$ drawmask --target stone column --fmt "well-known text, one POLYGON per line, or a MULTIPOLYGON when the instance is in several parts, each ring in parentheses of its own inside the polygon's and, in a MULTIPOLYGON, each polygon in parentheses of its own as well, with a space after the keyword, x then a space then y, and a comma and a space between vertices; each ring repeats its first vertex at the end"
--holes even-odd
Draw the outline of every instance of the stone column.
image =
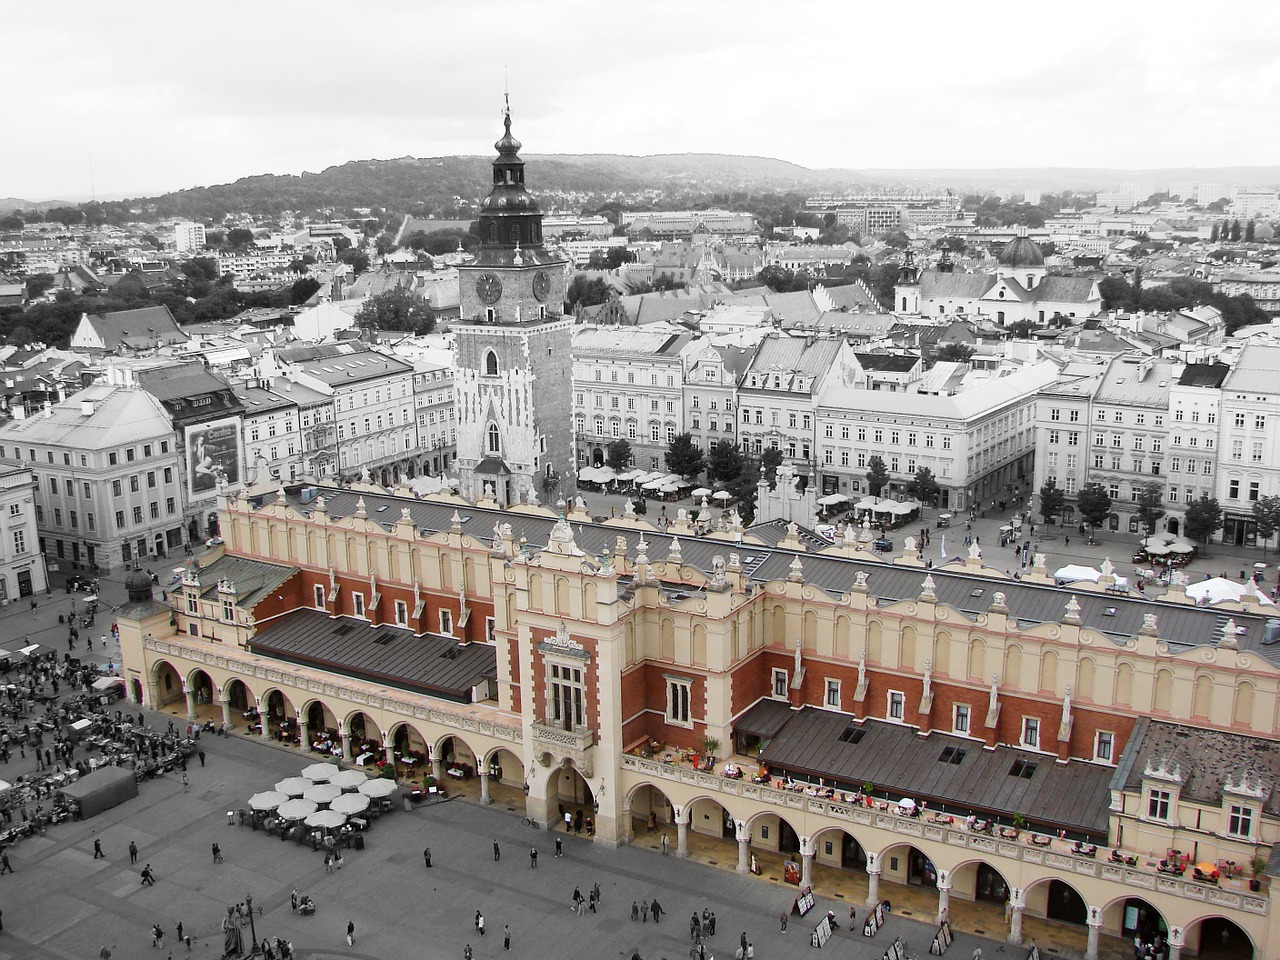
POLYGON ((487 770, 483 770, 479 773, 481 793, 480 800, 483 805, 491 805, 493 801, 490 794, 489 781, 489 774, 487 770))
POLYGON ((1102 908, 1088 907, 1087 924, 1087 944, 1084 956, 1085 960, 1098 960, 1099 933, 1102 926, 1102 908))
POLYGON ((233 716, 231 710, 231 705, 230 696, 221 698, 221 703, 223 718, 223 722, 228 732, 234 727, 233 716))
POLYGON ((186 702, 187 715, 186 716, 188 723, 194 723, 197 719, 197 712, 196 695, 194 689, 184 685, 184 691, 186 702))
POLYGON ((299 717, 299 746, 301 751, 304 755, 309 753, 311 749, 311 731, 310 726, 305 717, 299 717))
POLYGON ((619 842, 630 844, 634 839, 634 825, 632 817, 631 804, 629 799, 624 798, 621 808, 621 829, 619 832, 619 842))
POLYGON ((690 819, 690 808, 687 806, 675 807, 675 820, 677 827, 677 849, 675 854, 677 858, 687 858, 688 854, 688 827, 690 819))
POLYGON ((800 888, 812 887, 812 871, 813 861, 816 849, 816 842, 811 838, 803 836, 800 840, 801 866, 801 873, 800 888))
POLYGON ((879 891, 879 884, 881 872, 881 865, 876 854, 867 853, 867 869, 869 885, 868 893, 866 902, 867 906, 873 906, 880 902, 879 891))
POLYGON ((1169 929, 1169 960, 1181 960, 1181 952, 1185 945, 1185 929, 1178 927, 1174 927, 1169 929))
POLYGON ((1022 889, 1014 888, 1010 894, 1010 926, 1007 941, 1012 944, 1020 944, 1022 940, 1022 927, 1023 911, 1025 907, 1025 897, 1022 889))
POLYGON ((742 874, 750 873, 750 832, 745 821, 736 821, 735 837, 738 843, 738 862, 736 872, 742 874))
POLYGON ((950 876, 947 871, 939 871, 937 887, 938 895, 938 905, 936 921, 939 925, 949 918, 949 901, 952 885, 950 876))

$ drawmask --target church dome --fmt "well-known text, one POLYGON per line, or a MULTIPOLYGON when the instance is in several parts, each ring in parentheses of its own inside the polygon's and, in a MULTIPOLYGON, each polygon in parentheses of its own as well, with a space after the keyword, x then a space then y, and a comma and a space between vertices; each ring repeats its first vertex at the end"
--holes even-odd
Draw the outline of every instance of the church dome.
POLYGON ((997 261, 1002 265, 1012 267, 1042 267, 1044 263, 1044 256, 1037 244, 1024 234, 1014 239, 1004 247, 997 261))
POLYGON ((124 585, 130 602, 139 602, 153 599, 152 592, 152 582, 150 576, 136 566, 127 576, 124 585))

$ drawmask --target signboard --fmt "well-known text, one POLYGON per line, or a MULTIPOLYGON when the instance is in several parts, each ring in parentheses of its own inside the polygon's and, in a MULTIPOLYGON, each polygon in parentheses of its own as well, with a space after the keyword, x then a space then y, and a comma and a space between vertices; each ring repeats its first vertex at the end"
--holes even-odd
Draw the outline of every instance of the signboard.
POLYGON ((883 960, 906 960, 906 950, 904 942, 897 936, 883 955, 883 960))
POLYGON ((815 899, 810 887, 806 887, 801 894, 795 899, 793 907, 793 912, 803 917, 815 906, 815 899))
POLYGON ((243 452, 239 417, 229 417, 210 422, 188 426, 185 431, 186 453, 188 476, 188 494, 191 501, 214 498, 222 484, 233 488, 241 483, 243 452))
POLYGON ((949 922, 943 920, 934 938, 930 948, 930 953, 934 955, 942 955, 952 943, 952 934, 949 922))
POLYGON ((832 932, 829 917, 824 916, 811 935, 811 946, 821 948, 831 936, 832 932))
POLYGON ((784 862, 784 882, 799 886, 801 876, 800 864, 793 860, 788 860, 784 862))

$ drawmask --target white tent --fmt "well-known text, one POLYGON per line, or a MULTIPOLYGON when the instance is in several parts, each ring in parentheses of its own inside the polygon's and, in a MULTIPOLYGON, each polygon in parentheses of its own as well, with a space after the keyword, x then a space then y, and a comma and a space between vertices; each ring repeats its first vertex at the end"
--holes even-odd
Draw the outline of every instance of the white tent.
POLYGON ((913 501, 902 501, 894 504, 890 509, 893 514, 900 516, 909 514, 918 508, 919 504, 913 501))
POLYGON ((855 505, 855 509, 862 511, 866 511, 873 510, 879 502, 877 498, 869 496, 863 498, 855 505))
POLYGON ((1091 567, 1072 564, 1058 569, 1054 574, 1055 581, 1064 582, 1072 582, 1083 581, 1098 582, 1101 576, 1100 571, 1091 567))
POLYGON ((330 810, 325 810, 312 813, 305 818, 305 824, 309 827, 325 829, 334 829, 343 825, 346 821, 346 815, 330 810))
POLYGON ((834 493, 820 498, 816 501, 819 506, 834 506, 848 501, 848 497, 842 494, 834 493))
POLYGON ((1243 584, 1221 577, 1216 577, 1186 586, 1186 594, 1199 602, 1206 602, 1211 604, 1223 602, 1241 601, 1249 597, 1255 598, 1261 603, 1274 606, 1274 602, 1261 591, 1257 587, 1252 581, 1243 584))

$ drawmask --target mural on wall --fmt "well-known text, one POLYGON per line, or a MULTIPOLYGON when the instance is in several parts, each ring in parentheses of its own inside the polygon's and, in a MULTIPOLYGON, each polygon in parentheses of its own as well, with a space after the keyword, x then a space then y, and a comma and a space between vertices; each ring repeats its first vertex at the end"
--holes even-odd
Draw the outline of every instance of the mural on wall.
POLYGON ((234 417, 188 426, 185 431, 188 475, 188 490, 190 501, 214 498, 222 485, 235 486, 240 482, 243 457, 239 419, 234 417))

